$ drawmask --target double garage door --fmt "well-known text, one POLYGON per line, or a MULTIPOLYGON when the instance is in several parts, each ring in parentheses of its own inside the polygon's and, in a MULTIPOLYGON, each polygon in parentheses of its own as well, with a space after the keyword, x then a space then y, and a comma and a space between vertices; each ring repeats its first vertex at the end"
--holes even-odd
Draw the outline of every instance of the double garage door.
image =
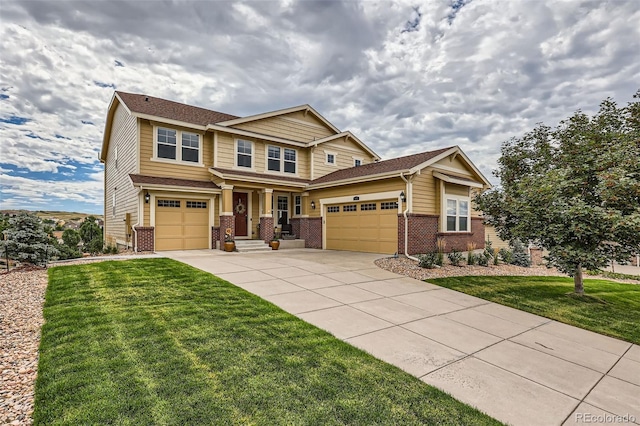
POLYGON ((155 251, 172 250, 205 249, 209 248, 209 241, 211 233, 209 226, 209 201, 201 200, 157 198, 155 210, 155 251))
POLYGON ((326 249, 392 254, 397 252, 398 238, 398 203, 394 200, 355 202, 327 206, 325 214, 326 249))

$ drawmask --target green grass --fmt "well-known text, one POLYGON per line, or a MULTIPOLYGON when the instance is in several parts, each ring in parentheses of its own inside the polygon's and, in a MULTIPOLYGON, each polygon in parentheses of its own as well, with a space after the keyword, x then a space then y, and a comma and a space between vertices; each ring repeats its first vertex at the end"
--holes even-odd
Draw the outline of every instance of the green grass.
POLYGON ((432 283, 484 299, 542 316, 575 326, 638 344, 640 344, 640 285, 618 283, 606 280, 584 279, 585 296, 579 297, 573 293, 574 287, 573 278, 555 277, 487 276, 467 276, 427 280, 432 283))
POLYGON ((34 418, 36 424, 169 424, 173 425, 206 424, 497 424, 494 420, 410 375, 363 352, 304 322, 261 299, 214 276, 169 259, 141 259, 122 262, 107 262, 50 268, 44 313, 46 322, 42 329, 34 418))

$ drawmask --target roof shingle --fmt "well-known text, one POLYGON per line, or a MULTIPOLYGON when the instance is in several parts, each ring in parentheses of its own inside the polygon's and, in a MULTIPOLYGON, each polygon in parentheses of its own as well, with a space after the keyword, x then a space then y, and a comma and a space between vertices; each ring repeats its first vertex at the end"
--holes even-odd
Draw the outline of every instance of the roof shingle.
POLYGON ((175 186, 199 188, 219 189, 219 187, 214 183, 210 181, 201 181, 182 179, 176 178, 158 177, 134 174, 130 174, 129 176, 133 184, 163 185, 170 186, 175 186))
POLYGON ((240 118, 233 115, 163 99, 145 95, 116 91, 117 94, 122 100, 130 111, 189 123, 204 126, 215 123, 240 118))
POLYGON ((391 172, 396 171, 401 171, 410 169, 435 157, 452 148, 448 147, 437 150, 420 153, 373 163, 363 165, 346 169, 341 169, 321 177, 312 181, 311 185, 331 182, 391 172))

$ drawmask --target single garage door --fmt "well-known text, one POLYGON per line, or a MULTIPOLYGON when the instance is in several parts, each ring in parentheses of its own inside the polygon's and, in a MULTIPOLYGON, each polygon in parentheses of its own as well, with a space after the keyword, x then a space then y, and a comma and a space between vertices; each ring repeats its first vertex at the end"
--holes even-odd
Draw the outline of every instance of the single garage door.
POLYGON ((209 201, 178 199, 156 198, 155 239, 156 251, 171 250, 205 249, 209 247, 210 232, 209 227, 209 201))
POLYGON ((398 202, 391 200, 356 202, 332 205, 327 206, 325 214, 326 234, 326 249, 392 254, 397 252, 398 212, 398 202))

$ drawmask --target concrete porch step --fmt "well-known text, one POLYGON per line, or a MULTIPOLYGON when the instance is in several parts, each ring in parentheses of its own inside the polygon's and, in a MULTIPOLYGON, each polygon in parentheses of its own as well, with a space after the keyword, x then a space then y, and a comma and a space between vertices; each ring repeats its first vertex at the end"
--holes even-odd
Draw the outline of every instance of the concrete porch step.
POLYGON ((248 252, 254 252, 271 251, 271 247, 268 244, 261 240, 235 240, 236 251, 245 253, 248 252))

